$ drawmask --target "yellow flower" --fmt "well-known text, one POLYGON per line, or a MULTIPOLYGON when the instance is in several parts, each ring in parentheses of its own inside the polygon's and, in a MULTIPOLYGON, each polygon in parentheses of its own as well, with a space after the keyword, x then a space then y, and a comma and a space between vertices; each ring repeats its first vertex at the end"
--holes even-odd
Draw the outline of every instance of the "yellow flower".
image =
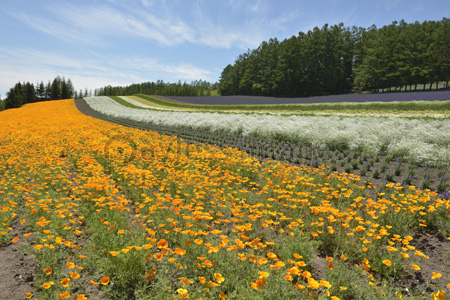
POLYGON ((223 283, 221 282, 225 281, 225 278, 219 273, 214 273, 214 276, 216 280, 218 283, 223 283))
POLYGON ((433 300, 445 300, 446 298, 445 291, 441 290, 439 291, 435 294, 436 293, 432 293, 431 296, 433 300))
POLYGON ((183 296, 188 294, 188 291, 185 289, 179 288, 177 291, 179 294, 183 296))
POLYGON ((260 278, 265 278, 269 277, 269 273, 267 272, 262 271, 258 271, 258 272, 260 276, 260 278))
POLYGON ((413 269, 417 271, 421 269, 420 266, 416 265, 417 264, 412 264, 413 269))

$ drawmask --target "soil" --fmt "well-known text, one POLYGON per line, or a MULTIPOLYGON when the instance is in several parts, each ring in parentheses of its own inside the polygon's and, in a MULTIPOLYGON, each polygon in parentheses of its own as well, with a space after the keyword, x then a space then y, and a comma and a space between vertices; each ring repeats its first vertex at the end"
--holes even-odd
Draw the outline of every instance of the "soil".
POLYGON ((20 250, 24 250, 20 243, 32 238, 23 237, 25 233, 17 218, 16 218, 12 225, 13 229, 11 236, 11 238, 19 237, 18 243, 0 244, 0 259, 1 263, 0 272, 0 299, 5 300, 23 300, 28 292, 33 293, 33 299, 39 298, 34 293, 33 283, 36 272, 36 267, 37 263, 30 258, 30 256, 20 250))
POLYGON ((430 233, 420 233, 413 236, 413 239, 410 244, 416 247, 416 249, 422 252, 430 258, 428 259, 420 259, 416 256, 411 256, 411 263, 415 263, 420 266, 421 270, 411 272, 411 274, 405 276, 398 281, 399 286, 402 288, 404 294, 412 293, 412 295, 423 294, 429 298, 430 294, 446 287, 449 282, 449 278, 447 278, 448 271, 450 268, 450 240, 440 234, 430 233), (432 279, 433 272, 442 274, 441 278, 432 279))

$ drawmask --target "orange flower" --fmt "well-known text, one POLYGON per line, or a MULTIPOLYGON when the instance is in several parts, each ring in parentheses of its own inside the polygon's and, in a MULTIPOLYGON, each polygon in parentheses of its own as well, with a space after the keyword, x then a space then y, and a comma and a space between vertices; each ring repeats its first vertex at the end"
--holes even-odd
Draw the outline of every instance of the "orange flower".
POLYGON ((100 284, 92 280, 90 280, 90 283, 96 286, 97 286, 99 285, 100 284))
POLYGON ((55 282, 47 282, 43 283, 42 287, 45 289, 47 289, 51 287, 54 283, 55 282))
POLYGON ((115 256, 119 254, 121 252, 117 251, 112 251, 109 253, 113 256, 115 256))
POLYGON ((110 278, 111 277, 106 276, 102 277, 101 282, 102 285, 106 285, 110 282, 110 278))
POLYGON ((206 278, 201 276, 199 276, 199 281, 203 284, 207 283, 206 282, 206 278))
POLYGON ((258 271, 258 272, 260 276, 260 278, 265 278, 269 277, 269 273, 267 272, 262 271, 258 271))
POLYGON ((416 265, 417 264, 412 264, 413 269, 417 271, 421 269, 420 266, 416 265))
POLYGON ((176 248, 175 251, 176 254, 181 256, 185 255, 186 252, 187 251, 179 248, 176 248))
POLYGON ((81 276, 76 272, 71 272, 69 273, 72 278, 75 279, 79 278, 81 276))
POLYGON ((70 298, 71 294, 70 296, 69 292, 66 291, 64 294, 59 294, 59 299, 63 299, 70 298))
POLYGON ((168 243, 167 242, 165 239, 161 239, 157 244, 157 247, 161 249, 167 248, 168 247, 168 243))
POLYGON ((77 295, 75 298, 75 300, 87 300, 88 298, 84 295, 86 294, 80 294, 82 295, 77 295))
POLYGON ((68 287, 71 281, 69 278, 66 277, 61 281, 61 285, 66 288, 68 287))
POLYGON ((431 279, 436 279, 442 277, 442 274, 440 273, 432 272, 433 275, 432 275, 431 279))
POLYGON ((71 262, 68 262, 66 263, 67 267, 71 269, 75 267, 75 264, 71 262))
POLYGON ((45 269, 42 270, 47 274, 45 275, 50 275, 52 273, 52 269, 49 267, 48 267, 45 269))
POLYGON ((13 241, 11 242, 15 243, 19 241, 19 238, 17 237, 11 240, 13 241))
POLYGON ((392 264, 390 260, 383 260, 383 264, 387 265, 385 266, 390 266, 392 264))
POLYGON ((250 283, 252 288, 256 290, 259 290, 260 289, 260 285, 255 282, 252 282, 250 283))
POLYGON ((214 276, 216 280, 218 283, 223 283, 221 282, 225 281, 225 278, 219 273, 214 273, 214 276))
POLYGON ((29 291, 26 295, 27 300, 28 299, 32 298, 33 294, 30 292, 29 291))
POLYGON ((267 255, 270 259, 275 261, 279 260, 279 259, 276 254, 275 254, 271 252, 267 253, 267 255))
POLYGON ((285 266, 285 263, 281 261, 279 261, 274 265, 270 265, 269 268, 272 269, 277 269, 282 267, 285 266))

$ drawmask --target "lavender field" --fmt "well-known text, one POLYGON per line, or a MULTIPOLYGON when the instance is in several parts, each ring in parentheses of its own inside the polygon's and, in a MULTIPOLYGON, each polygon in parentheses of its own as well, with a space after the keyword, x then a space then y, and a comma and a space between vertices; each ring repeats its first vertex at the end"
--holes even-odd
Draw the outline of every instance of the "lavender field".
POLYGON ((371 102, 418 101, 443 101, 450 100, 450 91, 433 91, 429 92, 412 92, 390 93, 362 94, 348 94, 324 96, 319 96, 299 98, 281 98, 257 96, 205 96, 201 97, 187 96, 172 96, 168 97, 162 96, 156 96, 160 99, 191 104, 206 105, 224 105, 253 104, 257 105, 270 104, 296 104, 352 102, 357 103, 371 102))

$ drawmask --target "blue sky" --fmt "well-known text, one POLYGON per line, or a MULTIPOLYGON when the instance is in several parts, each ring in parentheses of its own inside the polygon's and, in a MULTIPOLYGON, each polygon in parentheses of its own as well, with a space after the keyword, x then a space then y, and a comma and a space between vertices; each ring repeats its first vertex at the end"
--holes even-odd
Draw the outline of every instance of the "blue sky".
POLYGON ((314 1, 292 0, 148 0, 133 1, 117 0, 76 0, 71 1, 57 0, 2 0, 0 8, 0 93, 3 99, 6 91, 18 81, 45 82, 59 75, 71 79, 76 89, 93 89, 108 85, 124 85, 161 79, 167 82, 200 80, 217 81, 223 68, 248 49, 256 48, 264 40, 275 37, 281 40, 326 24, 332 25, 343 21, 346 26, 358 26, 367 27, 374 24, 380 27, 402 19, 408 22, 431 20, 440 20, 444 17, 450 17, 450 6, 447 0, 318 0, 314 1))

